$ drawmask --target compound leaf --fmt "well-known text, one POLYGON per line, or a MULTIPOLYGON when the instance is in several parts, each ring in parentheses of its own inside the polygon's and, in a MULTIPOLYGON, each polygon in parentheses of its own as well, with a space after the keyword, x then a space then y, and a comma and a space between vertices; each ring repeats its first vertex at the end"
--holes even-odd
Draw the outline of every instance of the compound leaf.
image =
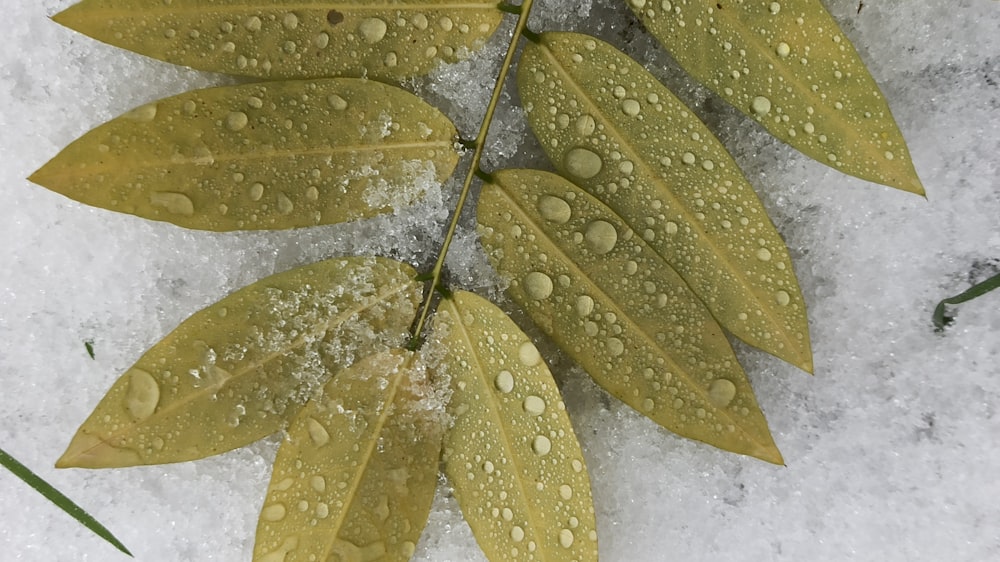
POLYGON ((289 427, 288 435, 279 450, 267 494, 258 523, 254 560, 262 562, 409 560, 428 518, 436 485, 443 424, 435 410, 420 403, 429 393, 426 374, 412 353, 386 352, 365 358, 328 381, 322 395, 305 406, 289 427))
POLYGON ((445 180, 457 165, 456 130, 448 118, 413 94, 392 86, 360 79, 324 79, 311 81, 286 81, 213 88, 185 93, 142 106, 86 133, 31 176, 31 181, 86 204, 195 229, 218 231, 293 228, 335 223, 392 211, 421 197, 428 182, 445 180))
POLYGON ((527 311, 537 325, 609 392, 670 431, 734 452, 753 456, 777 464, 783 463, 747 379, 718 323, 684 282, 618 214, 581 189, 553 173, 527 170, 507 170, 496 173, 481 193, 477 214, 484 247, 497 270, 511 279, 509 294, 527 311))
POLYGON ((448 409, 455 422, 445 436, 444 468, 463 512, 484 552, 490 560, 507 560, 516 552, 533 553, 535 560, 558 561, 597 561, 595 518, 589 480, 580 448, 554 380, 538 351, 526 336, 497 306, 469 292, 457 292, 440 304, 434 320, 438 341, 449 351, 445 359, 445 371, 451 380, 453 395, 448 409))
POLYGON ((426 73, 442 62, 454 62, 483 45, 504 16, 495 2, 454 3, 447 0, 411 0, 384 2, 361 0, 322 1, 318 0, 85 0, 54 16, 56 22, 106 43, 161 60, 201 70, 272 79, 344 76, 397 80, 426 73))
POLYGON ((684 69, 711 90, 765 127, 770 133, 811 158, 850 175, 921 195, 925 192, 914 169, 906 144, 884 97, 853 46, 819 0, 744 1, 718 0, 663 1, 627 0, 647 29, 665 46, 684 69))
POLYGON ((333 372, 385 345, 397 345, 406 335, 422 290, 409 266, 383 258, 343 258, 324 261, 265 278, 192 315, 146 353, 118 379, 79 430, 56 466, 98 468, 187 461, 225 452, 279 431, 333 372))
POLYGON ((739 338, 810 372, 813 368, 805 306, 786 246, 753 190, 723 146, 697 117, 640 65, 608 44, 584 35, 569 33, 544 33, 539 42, 527 45, 520 63, 518 86, 530 123, 551 160, 562 173, 610 207, 620 220, 680 275, 723 326, 739 338))

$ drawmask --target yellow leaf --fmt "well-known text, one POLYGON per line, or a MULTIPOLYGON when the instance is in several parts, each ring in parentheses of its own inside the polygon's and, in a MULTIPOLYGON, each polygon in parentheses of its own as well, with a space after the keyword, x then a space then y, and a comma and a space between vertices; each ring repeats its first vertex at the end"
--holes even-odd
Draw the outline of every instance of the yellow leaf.
POLYGON ((359 561, 408 561, 429 516, 437 480, 442 424, 436 411, 420 403, 429 393, 425 372, 411 353, 387 352, 367 357, 339 374, 326 384, 323 395, 306 405, 292 423, 277 456, 271 480, 258 523, 254 560, 261 562, 359 561))
POLYGON ((639 64, 608 44, 584 35, 568 33, 545 33, 539 43, 526 46, 520 65, 517 84, 531 125, 557 169, 611 208, 633 233, 682 276, 723 327, 742 340, 810 372, 813 367, 805 305, 784 243, 747 180, 724 148, 701 121, 639 64))
POLYGON ((238 448, 280 430, 334 371, 385 345, 398 345, 406 335, 420 297, 421 285, 413 281, 414 271, 404 264, 381 258, 343 258, 324 261, 265 278, 192 315, 144 354, 111 388, 79 430, 56 466, 98 468, 176 462, 197 459, 238 448))
POLYGON ((456 292, 452 298, 441 302, 434 320, 438 341, 448 350, 444 366, 454 392, 448 409, 455 421, 445 436, 444 468, 463 512, 484 552, 490 560, 507 560, 519 553, 546 561, 597 561, 597 546, 593 502, 583 456, 554 380, 532 342, 499 308, 470 292, 456 292))
POLYGON ((455 62, 483 45, 504 16, 497 8, 497 2, 456 3, 445 0, 374 2, 367 0, 144 0, 85 0, 54 16, 56 22, 106 43, 172 63, 207 71, 266 78, 309 78, 339 76, 366 77, 396 81, 430 71, 441 62, 455 62))
POLYGON ((457 162, 455 126, 436 109, 402 89, 370 81, 354 79, 325 79, 310 81, 287 81, 214 88, 186 93, 142 106, 86 133, 31 176, 31 181, 86 204, 197 229, 217 231, 294 228, 341 222, 387 212, 421 198, 425 183, 449 178, 457 162))
POLYGON ((670 431, 734 452, 753 456, 780 465, 782 461, 750 385, 718 323, 677 274, 616 213, 573 184, 551 173, 527 170, 507 170, 496 173, 481 193, 478 213, 483 245, 496 269, 511 279, 510 294, 529 314, 537 325, 609 392, 670 431))
POLYGON ((669 50, 678 63, 700 82, 765 127, 773 135, 811 158, 850 175, 921 195, 925 192, 916 174, 906 144, 883 96, 855 49, 819 0, 743 1, 694 0, 669 2, 631 0, 627 2, 649 31, 669 50))

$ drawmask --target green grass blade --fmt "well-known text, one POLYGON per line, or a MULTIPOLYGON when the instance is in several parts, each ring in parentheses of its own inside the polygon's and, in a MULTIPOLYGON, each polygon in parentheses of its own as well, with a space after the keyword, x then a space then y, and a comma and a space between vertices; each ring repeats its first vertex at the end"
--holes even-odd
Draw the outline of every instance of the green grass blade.
POLYGON ((108 542, 124 553, 131 557, 132 553, 106 528, 83 509, 40 477, 0 448, 0 465, 7 469, 61 509, 94 533, 108 542))
POLYGON ((934 311, 932 320, 937 331, 943 331, 946 326, 952 323, 953 317, 949 316, 945 316, 945 309, 947 305, 955 305, 963 303, 983 295, 991 291, 1000 287, 1000 273, 977 284, 960 294, 943 300, 939 302, 934 311))

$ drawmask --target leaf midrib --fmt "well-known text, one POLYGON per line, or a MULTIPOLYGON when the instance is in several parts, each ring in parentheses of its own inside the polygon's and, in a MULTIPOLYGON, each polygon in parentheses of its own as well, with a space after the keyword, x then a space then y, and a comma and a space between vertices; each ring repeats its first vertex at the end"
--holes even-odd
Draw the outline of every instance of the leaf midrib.
MULTIPOLYGON (((621 318, 626 318, 635 329, 649 345, 651 349, 659 350, 667 362, 674 366, 674 370, 687 382, 687 387, 699 395, 707 406, 727 420, 747 437, 749 441, 765 449, 769 446, 761 443, 744 429, 741 423, 733 418, 726 410, 715 406, 709 398, 708 392, 693 380, 686 369, 677 364, 670 354, 656 343, 654 338, 647 333, 643 326, 634 320, 630 314, 623 310, 613 298, 579 268, 575 261, 569 257, 538 223, 534 221, 498 183, 492 183, 508 201, 511 209, 515 210, 521 216, 523 221, 536 230, 541 235, 535 240, 545 240, 571 271, 575 272, 579 277, 597 290, 593 291, 603 298, 603 302, 610 303, 621 318)), ((692 293, 692 297, 697 300, 697 296, 692 293)))
MULTIPOLYGON (((202 14, 207 13, 220 13, 230 14, 250 12, 260 13, 277 12, 288 12, 294 10, 327 12, 331 10, 340 10, 348 12, 369 12, 391 10, 405 11, 452 10, 496 10, 497 2, 433 4, 431 9, 421 3, 403 4, 384 2, 369 4, 329 3, 318 0, 314 2, 308 2, 289 4, 278 4, 273 1, 256 4, 234 5, 188 5, 184 6, 159 4, 142 8, 142 13, 155 16, 163 14, 192 13, 202 14)), ((107 8, 99 10, 81 6, 73 16, 78 20, 103 20, 116 17, 135 18, 136 12, 132 10, 107 8)), ((53 17, 59 18, 65 11, 53 17)))
MULTIPOLYGON (((790 338, 780 322, 776 321, 772 308, 764 303, 747 281, 741 268, 734 267, 727 255, 713 240, 694 217, 686 205, 674 196, 673 192, 665 187, 653 172, 641 151, 637 150, 627 136, 622 134, 619 128, 606 117, 600 106, 580 87, 572 76, 543 42, 536 45, 553 64, 566 78, 570 88, 576 92, 584 101, 590 105, 600 122, 604 124, 608 131, 615 134, 615 138, 624 150, 631 152, 637 168, 642 170, 650 183, 659 187, 656 191, 671 200, 685 218, 684 223, 697 232, 700 240, 710 248, 711 252, 734 276, 740 280, 753 300, 763 312, 774 329, 800 364, 809 364, 800 356, 797 343, 790 338)), ((628 220, 613 210, 611 211, 633 230, 639 230, 628 220)), ((652 252, 669 265, 669 260, 653 247, 652 252)), ((706 305, 706 309, 715 320, 723 325, 711 308, 706 305)), ((695 297, 702 300, 696 292, 695 297)))
MULTIPOLYGON (((447 302, 453 307, 455 320, 453 325, 458 327, 477 366, 480 380, 486 390, 485 394, 489 395, 492 403, 497 403, 490 388, 483 362, 474 345, 471 337, 461 320, 462 317, 455 299, 451 299, 447 302)), ((518 462, 518 456, 514 454, 507 454, 515 471, 515 480, 521 493, 521 497, 530 502, 532 497, 528 494, 523 482, 523 472, 518 462)), ((499 408, 491 408, 490 413, 495 422, 495 426, 504 438, 504 442, 509 450, 513 450, 511 442, 507 437, 506 421, 499 413, 499 408)), ((536 534, 540 541, 545 537, 538 530, 545 527, 544 520, 541 526, 536 525, 534 513, 528 505, 526 511, 532 533, 536 534)), ((541 562, 545 562, 546 558, 547 548, 540 548, 534 553, 541 562)))

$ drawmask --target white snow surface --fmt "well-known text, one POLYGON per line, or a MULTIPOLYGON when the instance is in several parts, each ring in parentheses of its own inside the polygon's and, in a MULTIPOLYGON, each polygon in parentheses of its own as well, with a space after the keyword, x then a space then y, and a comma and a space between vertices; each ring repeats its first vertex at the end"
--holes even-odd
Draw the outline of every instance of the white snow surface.
MULTIPOLYGON (((1000 2, 981 0, 934 1, 870 0, 825 0, 881 84, 908 143, 929 197, 920 197, 846 177, 787 148, 685 77, 640 28, 619 0, 540 0, 532 26, 536 29, 574 29, 600 35, 643 61, 707 120, 743 166, 789 245, 809 309, 816 373, 811 377, 759 351, 736 347, 788 465, 780 468, 676 437, 612 399, 535 331, 531 331, 560 381, 590 469, 603 561, 916 561, 986 561, 1000 558, 1000 291, 959 307, 956 324, 941 335, 929 323, 935 303, 1000 270, 1000 2)), ((247 561, 278 438, 206 460, 163 466, 94 471, 52 468, 70 438, 115 379, 152 345, 190 314, 256 279, 328 256, 373 253, 398 257, 425 269, 432 258, 459 183, 452 181, 415 209, 368 222, 292 232, 210 234, 82 206, 23 179, 83 132, 139 104, 227 79, 173 67, 92 41, 46 19, 72 0, 3 0, 7 17, 0 64, 0 446, 72 497, 120 537, 140 561, 247 561), (83 342, 92 340, 96 358, 89 358, 83 342)), ((110 561, 127 559, 4 470, 0 475, 0 561, 110 561)), ((483 52, 412 86, 445 111, 472 137, 512 26, 509 21, 483 52)), ((443 482, 415 560, 484 560, 443 482)), ((488 166, 544 165, 509 87, 489 144, 488 166)), ((468 218, 449 258, 453 284, 496 297, 503 289, 477 247, 468 218)))

